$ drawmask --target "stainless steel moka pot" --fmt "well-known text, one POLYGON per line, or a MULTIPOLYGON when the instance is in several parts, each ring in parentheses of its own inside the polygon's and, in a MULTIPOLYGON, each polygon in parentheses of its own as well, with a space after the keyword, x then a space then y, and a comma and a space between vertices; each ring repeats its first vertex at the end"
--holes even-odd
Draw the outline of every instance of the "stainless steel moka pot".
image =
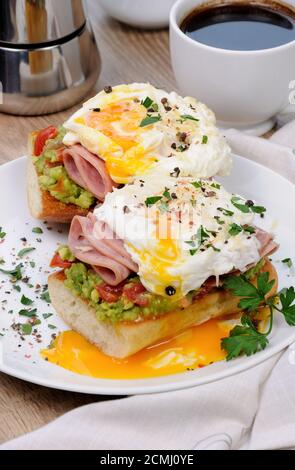
POLYGON ((98 77, 100 69, 100 58, 98 49, 84 10, 83 0, 0 0, 0 83, 3 93, 0 103, 0 112, 21 115, 38 115, 56 112, 69 107, 81 100, 94 85, 98 77))

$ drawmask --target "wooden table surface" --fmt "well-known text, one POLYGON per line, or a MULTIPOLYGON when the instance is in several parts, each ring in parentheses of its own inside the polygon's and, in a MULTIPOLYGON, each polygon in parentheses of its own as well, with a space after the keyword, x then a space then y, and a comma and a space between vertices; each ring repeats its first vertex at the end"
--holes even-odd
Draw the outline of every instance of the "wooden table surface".
MULTIPOLYGON (((168 31, 143 31, 130 28, 115 21, 106 16, 100 8, 97 0, 89 0, 89 13, 98 43, 102 60, 102 70, 96 86, 96 92, 108 85, 136 82, 150 82, 155 85, 170 90, 177 90, 170 62, 168 31)), ((0 373, 0 443, 12 438, 33 430, 76 407, 96 401, 100 401, 108 397, 93 396, 53 390, 48 388, 27 383, 0 373)), ((81 105, 60 113, 39 117, 19 117, 0 114, 0 164, 16 159, 26 153, 26 143, 27 135, 31 130, 45 127, 50 124, 57 125, 61 123, 81 105)))

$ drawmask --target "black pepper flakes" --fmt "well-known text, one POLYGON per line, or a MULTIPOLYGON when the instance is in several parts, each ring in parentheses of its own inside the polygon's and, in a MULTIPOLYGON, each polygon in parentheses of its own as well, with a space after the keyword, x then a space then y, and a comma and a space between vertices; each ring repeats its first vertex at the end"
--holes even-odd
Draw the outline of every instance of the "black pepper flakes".
POLYGON ((180 173, 180 169, 179 167, 175 167, 173 171, 173 172, 170 173, 171 178, 172 177, 174 177, 178 178, 180 173))
POLYGON ((111 86, 105 86, 104 88, 104 92, 108 94, 111 93, 113 92, 111 91, 113 91, 111 86))
POLYGON ((249 207, 250 207, 254 206, 254 202, 251 200, 247 200, 245 204, 246 205, 249 207))
POLYGON ((172 286, 167 286, 165 289, 165 291, 168 296, 172 296, 175 295, 176 291, 176 289, 172 286))

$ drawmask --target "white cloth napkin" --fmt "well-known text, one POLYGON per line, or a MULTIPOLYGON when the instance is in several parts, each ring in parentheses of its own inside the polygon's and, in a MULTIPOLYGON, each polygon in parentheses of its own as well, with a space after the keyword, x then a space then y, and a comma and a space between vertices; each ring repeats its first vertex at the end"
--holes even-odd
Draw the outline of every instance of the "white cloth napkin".
MULTIPOLYGON (((295 449, 295 343, 293 345, 257 366, 234 376, 212 383, 186 390, 145 396, 137 396, 92 404, 76 409, 38 430, 0 446, 0 450, 13 449, 88 449, 94 450, 171 449, 295 449)), ((273 135, 269 141, 256 137, 250 137, 232 129, 225 133, 234 152, 270 167, 295 183, 295 120, 273 135)))

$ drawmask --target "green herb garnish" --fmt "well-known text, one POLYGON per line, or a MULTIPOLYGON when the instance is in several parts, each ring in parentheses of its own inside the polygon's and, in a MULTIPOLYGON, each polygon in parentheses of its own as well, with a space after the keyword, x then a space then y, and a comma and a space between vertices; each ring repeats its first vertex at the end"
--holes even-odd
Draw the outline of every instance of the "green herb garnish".
POLYGON ((198 181, 192 182, 191 184, 197 189, 201 188, 202 186, 202 181, 200 180, 198 181))
POLYGON ((156 203, 162 199, 162 196, 152 196, 154 197, 150 197, 145 200, 145 203, 147 207, 154 205, 156 203))
POLYGON ((23 335, 30 335, 32 332, 32 325, 28 323, 24 323, 26 324, 21 324, 21 330, 23 335))
POLYGON ((282 260, 282 263, 286 264, 289 268, 292 268, 293 264, 292 260, 290 259, 292 258, 286 258, 282 260))
POLYGON ((49 291, 47 290, 41 294, 40 297, 43 300, 48 303, 51 303, 50 294, 49 296, 49 291))
POLYGON ((23 249, 18 252, 17 256, 22 258, 22 257, 35 250, 37 248, 32 247, 28 247, 23 249))
POLYGON ((20 316, 25 316, 30 318, 35 317, 37 313, 37 309, 27 310, 28 309, 23 309, 18 312, 20 316))
POLYGON ((33 233, 42 234, 43 232, 42 228, 38 227, 34 227, 32 230, 33 233))
POLYGON ((149 125, 153 124, 161 120, 161 117, 159 113, 157 116, 146 115, 148 116, 142 120, 139 126, 140 127, 145 127, 149 125))
POLYGON ((205 241, 206 240, 210 237, 209 233, 207 233, 203 226, 202 224, 198 229, 197 233, 192 238, 192 240, 184 242, 190 245, 193 249, 190 250, 190 254, 193 256, 198 250, 205 241))
POLYGON ((49 318, 54 315, 51 313, 45 313, 41 315, 44 317, 42 318, 47 319, 49 318))
POLYGON ((147 109, 150 108, 153 103, 153 100, 151 98, 147 97, 140 103, 147 109))
POLYGON ((165 197, 170 201, 172 200, 172 197, 170 193, 168 188, 165 188, 165 192, 164 190, 163 195, 165 197))
POLYGON ((0 269, 0 273, 1 272, 10 276, 15 280, 20 280, 22 277, 22 273, 23 263, 19 264, 14 268, 12 270, 8 270, 0 269))
POLYGON ((24 305, 28 306, 33 304, 34 302, 34 301, 28 298, 24 295, 22 295, 21 299, 21 303, 24 305))
POLYGON ((6 232, 2 231, 2 227, 0 227, 0 239, 2 239, 6 236, 6 232))
POLYGON ((187 114, 182 115, 180 116, 182 120, 190 120, 198 122, 199 120, 199 119, 194 117, 194 116, 187 114))
POLYGON ((255 206, 253 202, 251 201, 246 201, 244 204, 243 201, 240 197, 234 195, 231 199, 231 203, 238 209, 242 212, 245 213, 250 213, 251 211, 254 213, 261 214, 265 212, 266 211, 265 207, 261 206, 255 206))
POLYGON ((236 296, 241 297, 238 307, 245 311, 241 319, 242 325, 237 325, 232 329, 228 338, 223 338, 221 342, 221 346, 227 353, 227 361, 244 354, 248 356, 253 354, 265 348, 268 343, 268 336, 272 330, 274 310, 278 311, 283 315, 286 322, 291 326, 295 326, 295 295, 294 286, 287 289, 283 289, 280 293, 267 298, 274 285, 275 280, 269 280, 269 272, 263 272, 257 275, 257 287, 250 283, 245 276, 231 276, 224 280, 224 287, 229 290, 236 296), (259 307, 269 307, 270 311, 270 319, 268 331, 265 333, 260 333, 256 328, 252 320, 252 315, 256 312, 259 307), (281 307, 278 307, 277 301, 279 297, 281 307))
POLYGON ((235 213, 227 209, 220 207, 216 209, 218 210, 224 214, 226 216, 233 216, 234 214, 235 213))
POLYGON ((208 140, 208 136, 207 135, 203 135, 202 140, 202 144, 207 144, 208 140))
POLYGON ((251 226, 246 226, 244 227, 235 223, 232 223, 230 226, 229 233, 231 236, 235 236, 244 231, 249 233, 251 234, 255 233, 255 228, 251 226))

